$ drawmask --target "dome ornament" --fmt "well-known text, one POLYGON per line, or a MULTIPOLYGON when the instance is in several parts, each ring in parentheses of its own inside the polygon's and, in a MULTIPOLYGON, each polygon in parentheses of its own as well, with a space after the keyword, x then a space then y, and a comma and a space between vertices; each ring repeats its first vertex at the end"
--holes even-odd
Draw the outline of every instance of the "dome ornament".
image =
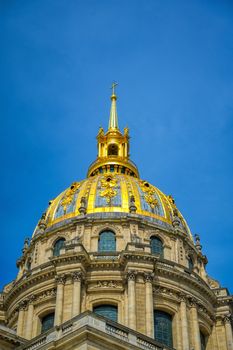
POLYGON ((30 244, 30 238, 28 237, 26 237, 24 241, 24 245, 22 251, 24 255, 25 253, 28 249, 30 244))
POLYGON ((140 181, 140 186, 142 190, 145 194, 144 196, 146 201, 150 206, 153 209, 158 206, 158 201, 154 196, 154 195, 156 192, 156 191, 148 182, 144 181, 140 181))
POLYGON ((105 188, 100 192, 100 196, 106 198, 106 201, 109 205, 110 203, 112 198, 116 196, 117 194, 117 190, 115 189, 117 185, 117 181, 118 182, 116 177, 109 173, 106 173, 101 180, 101 187, 105 188))
POLYGON ((86 197, 82 197, 81 199, 81 203, 79 204, 81 204, 78 210, 79 210, 80 214, 81 214, 85 215, 87 210, 87 201, 86 197))
POLYGON ((134 177, 139 178, 139 173, 137 167, 130 159, 129 148, 130 150, 130 144, 129 139, 130 139, 128 127, 125 127, 123 133, 119 128, 117 110, 116 102, 117 98, 115 89, 118 84, 115 82, 113 82, 111 87, 112 93, 110 98, 111 102, 110 112, 107 131, 105 132, 102 126, 99 128, 97 136, 97 149, 98 151, 96 160, 91 164, 88 170, 87 177, 93 176, 106 173, 110 171, 115 173, 119 173, 129 175, 134 177))
POLYGON ((195 245, 197 249, 197 250, 201 252, 202 248, 202 245, 200 243, 200 236, 197 234, 194 235, 195 241, 195 245))
POLYGON ((78 182, 73 182, 70 187, 66 192, 64 196, 61 201, 61 206, 63 207, 65 214, 67 210, 67 209, 72 202, 75 194, 78 189, 80 188, 81 184, 78 182))
POLYGON ((40 220, 39 221, 38 225, 39 229, 43 231, 45 230, 47 226, 46 219, 46 213, 45 211, 42 215, 40 220))
POLYGON ((135 204, 135 198, 132 194, 130 197, 129 209, 130 213, 134 213, 132 214, 136 213, 137 209, 137 208, 135 204))
POLYGON ((119 84, 117 82, 113 82, 111 87, 112 93, 112 95, 115 95, 115 87, 119 84))
POLYGON ((113 82, 111 87, 112 91, 111 99, 112 101, 110 112, 109 123, 108 128, 109 130, 114 129, 119 129, 118 122, 117 110, 116 105, 117 96, 115 94, 115 87, 119 84, 115 82, 113 82))

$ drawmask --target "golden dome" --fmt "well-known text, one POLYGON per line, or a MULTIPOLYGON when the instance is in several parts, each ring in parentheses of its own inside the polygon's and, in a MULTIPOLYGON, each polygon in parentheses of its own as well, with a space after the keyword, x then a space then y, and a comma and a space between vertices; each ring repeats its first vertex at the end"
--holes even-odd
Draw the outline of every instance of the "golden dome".
POLYGON ((55 225, 60 226, 82 217, 84 214, 92 218, 103 219, 109 218, 114 219, 132 215, 156 224, 164 228, 170 228, 171 225, 178 226, 191 236, 189 229, 182 215, 177 209, 173 198, 164 194, 157 188, 146 181, 140 179, 137 167, 129 158, 129 131, 126 127, 123 134, 119 129, 116 105, 115 84, 113 84, 113 91, 108 129, 106 134, 101 126, 97 136, 97 143, 98 155, 96 160, 90 165, 87 175, 88 178, 79 182, 75 182, 55 199, 51 203, 47 211, 40 222, 47 227, 55 225))
POLYGON ((84 214, 91 218, 112 218, 110 219, 119 218, 129 215, 149 221, 165 228, 174 225, 174 221, 178 220, 180 226, 189 234, 191 234, 183 217, 176 207, 172 197, 166 195, 157 188, 146 181, 140 179, 129 175, 112 172, 106 172, 106 173, 93 176, 79 182, 75 182, 67 189, 51 202, 46 214, 47 227, 57 224, 59 227, 63 222, 67 223, 77 218, 81 218, 84 214))

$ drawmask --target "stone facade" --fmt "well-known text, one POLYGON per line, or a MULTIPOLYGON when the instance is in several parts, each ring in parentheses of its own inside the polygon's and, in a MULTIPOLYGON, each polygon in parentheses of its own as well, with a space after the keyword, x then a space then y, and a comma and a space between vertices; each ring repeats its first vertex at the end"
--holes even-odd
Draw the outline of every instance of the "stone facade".
POLYGON ((153 318, 153 310, 163 310, 172 315, 173 339, 174 348, 178 350, 187 350, 191 349, 200 350, 200 328, 207 340, 207 350, 232 350, 231 307, 232 298, 228 294, 227 290, 220 287, 206 275, 204 266, 205 260, 203 255, 179 227, 174 227, 172 231, 168 232, 149 223, 141 222, 136 214, 128 214, 123 220, 111 222, 95 222, 89 217, 82 217, 71 225, 58 230, 50 229, 41 234, 35 235, 21 257, 18 278, 12 283, 5 287, 3 292, 1 320, 5 322, 9 328, 17 330, 17 335, 29 340, 41 334, 41 318, 51 311, 55 311, 55 325, 58 326, 83 312, 87 310, 92 311, 94 306, 108 303, 118 306, 118 322, 126 327, 153 338, 154 331, 153 318), (116 234, 117 246, 117 251, 112 253, 98 253, 97 248, 98 236, 104 229, 110 229, 116 234), (151 253, 150 236, 158 236, 164 243, 164 259, 151 253), (59 256, 53 257, 52 252, 54 243, 58 237, 64 237, 66 242, 59 256), (186 256, 191 253, 194 260, 194 267, 191 272, 188 268, 186 256), (132 228, 136 231, 139 238, 138 242, 132 239, 132 228), (30 256, 31 268, 27 269, 26 263, 30 256), (82 232, 78 237, 76 232, 82 232))
MULTIPOLYGON (((6 286, 0 296, 0 322, 6 326, 0 332, 0 349, 6 350, 15 348, 28 350, 43 349, 133 349, 220 350, 233 350, 232 325, 232 298, 226 288, 221 288, 218 282, 208 276, 205 269, 207 258, 203 255, 199 235, 194 241, 184 219, 178 210, 172 197, 166 196, 147 182, 140 180, 137 168, 128 158, 128 128, 123 136, 118 129, 110 128, 105 136, 102 128, 98 135, 100 157, 90 166, 89 177, 82 189, 80 183, 75 183, 55 200, 39 222, 31 240, 25 239, 23 254, 17 262, 19 270, 17 278, 6 286), (165 312, 171 321, 172 347, 166 344, 159 344, 155 336, 154 312, 165 312), (117 310, 117 323, 96 315, 92 312, 99 305, 113 305, 117 310), (115 248, 110 250, 99 250, 100 234, 111 231, 115 238, 115 248), (46 315, 55 313, 53 327, 46 332, 42 332, 42 321, 46 315), (152 237, 159 240, 163 254, 152 251, 152 237), (61 239, 65 240, 58 253, 54 251, 57 242, 61 239), (115 153, 106 158, 109 147, 114 140, 115 144, 109 149, 115 153), (123 155, 117 156, 117 141, 123 155), (58 211, 62 213, 58 220, 55 216, 58 211), (78 209, 71 209, 71 204, 78 209), (112 165, 114 158, 116 166, 112 165)), ((115 109, 116 96, 111 98, 115 109)), ((116 124, 116 110, 114 110, 114 120, 116 124)))

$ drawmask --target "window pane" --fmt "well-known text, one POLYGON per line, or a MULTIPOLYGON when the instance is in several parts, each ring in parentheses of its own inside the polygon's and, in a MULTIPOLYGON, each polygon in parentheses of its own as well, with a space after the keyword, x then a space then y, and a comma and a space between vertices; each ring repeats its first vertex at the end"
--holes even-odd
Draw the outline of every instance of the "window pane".
POLYGON ((98 250, 99 252, 114 251, 116 250, 116 244, 115 235, 113 232, 109 231, 105 231, 100 234, 98 246, 98 250))
POLYGON ((205 336, 201 331, 200 333, 201 346, 201 350, 205 350, 206 348, 206 340, 205 336))
POLYGON ((116 306, 110 305, 102 305, 94 307, 93 311, 97 314, 105 317, 113 321, 117 322, 117 317, 118 311, 116 306))
POLYGON ((156 310, 154 313, 154 328, 155 326, 154 333, 154 338, 158 341, 165 345, 172 347, 173 346, 172 335, 172 319, 171 315, 170 315, 165 312, 156 310))
POLYGON ((63 247, 64 245, 65 239, 62 238, 57 241, 56 242, 54 246, 53 252, 53 256, 58 256, 60 255, 60 251, 63 247))
POLYGON ((188 268, 191 270, 193 270, 194 266, 193 261, 189 256, 188 261, 188 268))
POLYGON ((53 328, 54 324, 54 313, 50 313, 52 314, 49 314, 43 317, 41 321, 41 333, 43 333, 47 331, 52 328, 53 328))
POLYGON ((159 254, 162 258, 163 256, 163 246, 162 242, 159 238, 155 237, 151 237, 151 250, 152 254, 159 254))

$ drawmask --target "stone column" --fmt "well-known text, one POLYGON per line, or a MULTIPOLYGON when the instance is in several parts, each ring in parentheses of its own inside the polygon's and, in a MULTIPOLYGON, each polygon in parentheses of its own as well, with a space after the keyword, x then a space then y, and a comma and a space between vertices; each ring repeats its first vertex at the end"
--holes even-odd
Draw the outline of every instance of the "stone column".
POLYGON ((72 277, 73 277, 73 291, 72 310, 72 315, 73 317, 81 313, 81 288, 82 276, 82 272, 75 272, 72 277))
POLYGON ((184 295, 181 295, 180 298, 180 318, 182 333, 182 338, 183 350, 190 350, 189 346, 189 342, 188 325, 187 314, 186 299, 184 295))
POLYGON ((135 272, 128 272, 127 276, 128 282, 128 324, 129 328, 136 330, 136 297, 135 282, 136 276, 135 272))
POLYGON ((17 335, 23 337, 24 318, 25 316, 25 306, 26 306, 24 302, 20 302, 19 307, 18 319, 17 328, 17 335))
POLYGON ((55 320, 54 325, 56 326, 61 324, 62 323, 63 311, 63 306, 64 292, 65 276, 63 275, 61 276, 56 276, 57 287, 56 300, 55 316, 55 320))
POLYGON ((200 332, 198 318, 197 305, 196 301, 193 299, 191 299, 190 302, 190 310, 192 326, 192 330, 194 343, 194 350, 201 350, 201 347, 200 332))
POLYGON ((182 336, 181 332, 180 317, 180 313, 178 310, 177 313, 176 313, 174 318, 176 329, 176 350, 182 350, 182 336))
POLYGON ((225 330, 226 336, 227 350, 233 350, 233 338, 232 331, 231 320, 229 316, 227 316, 224 318, 225 330))
POLYGON ((124 317, 125 315, 124 319, 125 319, 124 325, 128 327, 128 299, 127 288, 125 288, 124 295, 124 317))
POLYGON ((154 316, 153 297, 153 290, 152 286, 153 278, 153 274, 151 273, 149 273, 144 275, 145 285, 145 299, 146 319, 146 335, 152 338, 154 337, 154 316))
POLYGON ((32 328, 33 324, 34 308, 34 307, 33 303, 35 298, 33 295, 29 298, 28 307, 26 322, 25 337, 25 338, 30 340, 32 337, 32 328))
POLYGON ((217 350, 218 348, 218 343, 216 330, 216 326, 214 323, 212 330, 211 337, 213 346, 213 350, 217 350))

